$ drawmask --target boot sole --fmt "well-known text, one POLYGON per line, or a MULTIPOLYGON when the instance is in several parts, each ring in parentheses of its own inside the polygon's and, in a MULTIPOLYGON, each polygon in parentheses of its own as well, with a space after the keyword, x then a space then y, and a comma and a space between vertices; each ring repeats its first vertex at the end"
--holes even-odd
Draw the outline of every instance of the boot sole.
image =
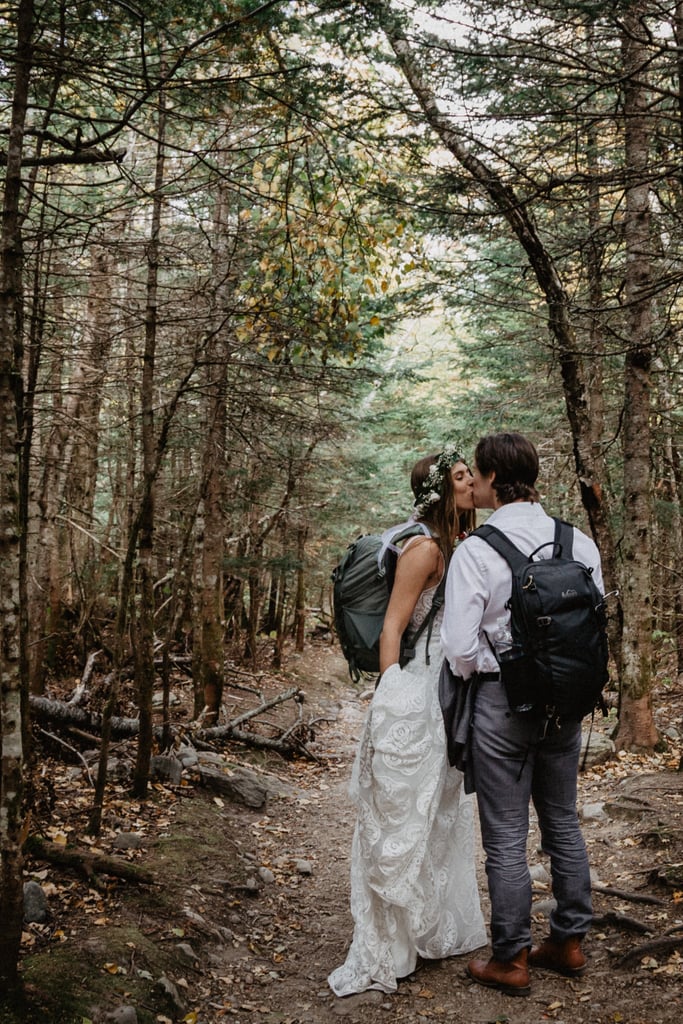
POLYGON ((498 990, 507 995, 521 997, 526 997, 530 995, 531 991, 531 986, 520 987, 510 986, 500 983, 482 980, 476 977, 467 968, 467 973, 470 979, 483 986, 498 990))
POLYGON ((585 974, 588 965, 578 968, 565 968, 547 963, 539 962, 534 962, 530 960, 529 967, 534 969, 547 970, 571 978, 578 978, 585 974))

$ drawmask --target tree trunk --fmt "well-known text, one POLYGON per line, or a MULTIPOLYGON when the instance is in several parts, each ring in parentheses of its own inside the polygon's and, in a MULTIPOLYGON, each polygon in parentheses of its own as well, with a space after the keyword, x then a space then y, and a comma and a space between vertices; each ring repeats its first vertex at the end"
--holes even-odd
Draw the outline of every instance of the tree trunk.
POLYGON ((0 637, 0 905, 0 991, 10 996, 19 991, 18 961, 23 919, 23 833, 22 806, 23 776, 23 716, 28 709, 22 706, 27 695, 26 679, 22 679, 22 641, 24 637, 20 592, 25 597, 25 578, 20 555, 21 516, 26 513, 19 496, 28 492, 21 485, 17 456, 21 434, 23 337, 22 242, 19 208, 21 189, 22 155, 32 53, 32 38, 34 13, 32 0, 20 0, 17 12, 17 54, 10 130, 8 139, 0 253, 0 506, 0 597, 3 615, 0 637))
POLYGON ((649 137, 648 91, 646 84, 649 49, 641 40, 644 31, 640 21, 644 6, 638 3, 625 12, 622 39, 624 86, 625 158, 627 179, 624 226, 626 253, 624 283, 629 343, 625 360, 624 414, 623 422, 624 476, 624 534, 621 549, 624 564, 622 594, 624 614, 622 696, 617 745, 626 749, 651 749, 658 740, 651 709, 652 659, 651 536, 653 509, 651 467, 651 367, 653 358, 650 187, 648 183, 649 137))
POLYGON ((165 94, 161 89, 159 99, 158 136, 150 239, 148 247, 147 282, 147 303, 145 317, 145 343, 141 387, 143 482, 143 497, 140 514, 138 564, 140 601, 137 619, 136 672, 140 726, 133 783, 133 794, 140 799, 146 798, 154 739, 153 728, 153 695, 155 678, 154 655, 155 594, 154 587, 154 541, 155 495, 157 468, 156 461, 154 404, 156 347, 157 339, 159 257, 165 157, 165 94))
POLYGON ((199 627, 197 638, 199 649, 196 663, 207 725, 217 725, 223 696, 224 680, 224 620, 223 567, 225 540, 226 475, 227 373, 230 352, 222 310, 229 305, 225 293, 227 284, 231 279, 229 261, 228 191, 221 188, 217 199, 214 227, 215 245, 214 278, 216 285, 216 327, 209 339, 206 352, 205 403, 205 443, 202 455, 203 540, 200 550, 199 592, 197 596, 199 627))
MULTIPOLYGON (((602 489, 610 494, 608 461, 605 457, 605 415, 603 362, 605 358, 605 343, 600 314, 604 310, 602 221, 599 180, 599 140, 596 126, 589 122, 586 146, 589 172, 588 201, 589 241, 585 251, 585 259, 588 288, 589 307, 587 332, 589 340, 588 375, 588 387, 590 418, 590 442, 594 460, 596 480, 603 481, 602 489)), ((607 589, 613 594, 608 607, 608 631, 610 650, 619 681, 622 674, 621 640, 623 628, 623 609, 618 592, 619 570, 613 536, 610 530, 610 543, 603 546, 600 541, 602 567, 607 589)), ((592 34, 592 28, 589 24, 589 38, 592 34)))
POLYGON ((305 639, 306 609, 306 595, 304 566, 307 534, 307 528, 300 524, 297 530, 297 579, 295 605, 295 619, 294 628, 295 648, 296 652, 303 652, 305 639))

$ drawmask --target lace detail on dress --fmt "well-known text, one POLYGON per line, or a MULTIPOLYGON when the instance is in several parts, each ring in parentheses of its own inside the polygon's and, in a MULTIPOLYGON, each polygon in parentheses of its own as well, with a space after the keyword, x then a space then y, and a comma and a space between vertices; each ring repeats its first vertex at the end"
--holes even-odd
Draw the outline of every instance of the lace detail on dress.
MULTIPOLYGON (((469 952, 487 943, 486 932, 481 912, 475 869, 474 816, 472 798, 464 794, 461 773, 448 765, 443 721, 438 696, 438 680, 442 658, 437 626, 430 641, 430 665, 425 662, 425 636, 418 641, 415 657, 402 671, 396 663, 383 674, 368 711, 352 772, 350 792, 359 810, 351 853, 351 908, 355 930, 345 963, 330 974, 328 981, 336 995, 343 996, 373 988, 392 993, 397 987, 397 979, 414 971, 418 957, 437 958, 469 952)), ((429 591, 423 593, 413 616, 425 615, 432 601, 429 591)))
MULTIPOLYGON (((438 584, 433 587, 428 588, 421 593, 417 601, 411 617, 409 625, 411 630, 417 630, 427 616, 431 608, 434 596, 438 588, 438 584)), ((438 635, 443 617, 443 607, 437 612, 432 629, 432 633, 438 635)))

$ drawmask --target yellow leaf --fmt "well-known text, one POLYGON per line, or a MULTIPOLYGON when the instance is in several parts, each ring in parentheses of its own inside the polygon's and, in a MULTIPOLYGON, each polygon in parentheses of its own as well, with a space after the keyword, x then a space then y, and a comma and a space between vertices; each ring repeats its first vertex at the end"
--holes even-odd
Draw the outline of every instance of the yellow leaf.
POLYGON ((197 1024, 198 1019, 198 1015, 196 1011, 191 1011, 183 1017, 183 1024, 197 1024))
POLYGON ((373 326, 378 326, 381 322, 380 317, 376 315, 373 315, 370 320, 370 325, 373 326))

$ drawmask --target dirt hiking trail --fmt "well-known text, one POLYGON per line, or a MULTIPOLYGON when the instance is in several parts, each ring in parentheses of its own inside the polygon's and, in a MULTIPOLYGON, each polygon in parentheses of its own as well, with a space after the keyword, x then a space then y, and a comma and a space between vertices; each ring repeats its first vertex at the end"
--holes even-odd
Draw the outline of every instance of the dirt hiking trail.
MULTIPOLYGON (((515 998, 475 985, 464 974, 468 957, 425 963, 390 996, 374 991, 337 1000, 326 985, 327 973, 343 961, 352 934, 348 873, 354 811, 347 794, 350 771, 368 700, 350 681, 337 647, 320 645, 288 658, 285 681, 306 691, 305 715, 315 723, 310 748, 318 759, 286 761, 274 755, 249 756, 250 767, 271 791, 265 807, 253 808, 221 798, 196 785, 158 786, 150 802, 131 806, 124 789, 110 800, 105 832, 97 847, 121 849, 121 834, 141 836, 140 847, 124 854, 154 874, 161 884, 139 887, 114 880, 97 886, 35 861, 30 870, 50 894, 51 924, 28 933, 24 970, 32 1001, 22 1019, 82 1024, 166 1022, 260 1024, 426 1024, 432 1022, 479 1024, 679 1024, 683 1018, 683 774, 681 770, 681 687, 657 696, 657 725, 670 733, 665 752, 647 757, 618 755, 581 773, 579 803, 594 876, 596 922, 585 944, 590 968, 582 979, 567 979, 542 971, 533 972, 531 997, 515 998)), ((74 769, 67 775, 55 770, 56 801, 52 827, 81 842, 89 793, 74 791, 74 769)), ((534 938, 545 935, 550 890, 535 831, 528 845, 534 877, 534 938)), ((481 852, 479 874, 485 917, 489 916, 481 852)), ((225 756, 244 763, 245 750, 234 748, 225 756)))

